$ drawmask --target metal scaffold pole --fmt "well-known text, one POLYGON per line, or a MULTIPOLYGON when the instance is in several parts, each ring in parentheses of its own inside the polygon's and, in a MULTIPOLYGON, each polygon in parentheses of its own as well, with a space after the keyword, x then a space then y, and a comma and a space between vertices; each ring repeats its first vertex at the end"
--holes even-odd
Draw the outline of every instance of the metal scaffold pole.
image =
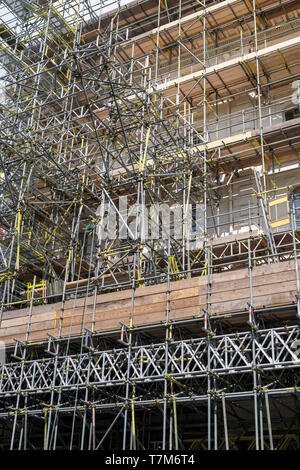
POLYGON ((80 1, 76 0, 2 0, 0 10, 0 449, 167 451, 235 449, 299 449, 297 409, 299 405, 300 309, 299 155, 300 7, 289 0, 226 0, 141 0, 130 2, 115 0, 80 1))

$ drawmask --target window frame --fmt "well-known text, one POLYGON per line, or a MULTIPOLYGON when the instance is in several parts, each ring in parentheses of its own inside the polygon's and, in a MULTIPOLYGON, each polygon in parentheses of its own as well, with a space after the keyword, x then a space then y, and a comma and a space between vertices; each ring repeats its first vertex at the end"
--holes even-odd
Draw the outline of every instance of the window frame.
POLYGON ((269 212, 270 224, 272 228, 276 228, 290 223, 289 212, 288 197, 289 196, 285 195, 273 199, 269 201, 269 212), (285 202, 286 203, 287 213, 287 217, 284 217, 280 219, 272 221, 271 212, 271 207, 284 203, 285 202))

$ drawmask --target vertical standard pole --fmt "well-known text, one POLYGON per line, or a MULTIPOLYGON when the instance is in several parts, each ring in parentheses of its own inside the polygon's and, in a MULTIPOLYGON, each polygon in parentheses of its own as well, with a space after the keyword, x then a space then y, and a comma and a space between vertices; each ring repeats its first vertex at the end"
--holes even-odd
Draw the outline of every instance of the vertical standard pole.
POLYGON ((132 440, 132 444, 131 448, 132 450, 136 450, 136 432, 135 413, 135 408, 134 404, 135 394, 135 388, 133 388, 131 403, 131 422, 132 440))
MULTIPOLYGON (((125 397, 125 402, 128 403, 129 393, 129 387, 130 369, 131 353, 132 333, 130 329, 128 337, 127 365, 127 377, 125 397)), ((129 322, 130 328, 132 328, 135 293, 136 284, 135 283, 136 260, 136 252, 134 255, 134 263, 133 268, 134 270, 132 282, 131 304, 131 308, 129 322)), ((127 427, 128 413, 128 408, 126 405, 124 413, 123 437, 123 450, 126 450, 127 427)))
MULTIPOLYGON (((263 418, 263 409, 262 394, 260 393, 258 398, 259 402, 259 415, 260 433, 260 450, 264 450, 264 437, 263 418)), ((259 373, 259 380, 261 383, 261 377, 259 373)))
MULTIPOLYGON (((252 0, 253 16, 254 31, 255 43, 256 67, 257 96, 258 100, 259 121, 260 137, 261 154, 262 162, 263 186, 263 191, 266 191, 266 180, 265 161, 264 146, 263 131, 262 120, 261 103, 261 99, 262 89, 260 81, 260 73, 259 69, 258 52, 257 31, 256 8, 256 0, 252 0)), ((265 200, 266 204, 266 195, 265 192, 262 196, 265 200)))
MULTIPOLYGON (((217 401, 216 396, 213 403, 214 422, 214 450, 218 450, 218 435, 217 418, 217 401)), ((215 378, 214 381, 215 383, 215 378)))
POLYGON ((169 450, 172 450, 173 448, 173 412, 171 409, 170 414, 170 421, 169 438, 169 450))
POLYGON ((274 450, 272 433, 272 429, 270 411, 268 394, 268 390, 264 390, 265 403, 266 409, 267 420, 268 426, 269 438, 270 450, 274 450))
POLYGON ((166 321, 165 344, 165 355, 164 386, 163 409, 163 429, 162 446, 162 450, 166 450, 166 439, 167 417, 167 394, 168 384, 167 380, 168 366, 168 354, 169 332, 169 322, 170 300, 170 256, 171 252, 170 241, 170 237, 168 240, 168 261, 167 282, 166 305, 166 321))
POLYGON ((159 57, 159 44, 160 38, 159 40, 160 32, 160 13, 161 3, 159 0, 158 5, 158 17, 157 28, 156 43, 156 47, 155 66, 155 82, 157 82, 158 78, 159 57))
MULTIPOLYGON (((248 263, 249 283, 249 306, 248 315, 249 323, 251 327, 255 325, 254 313, 253 298, 253 286, 252 269, 253 271, 251 252, 251 239, 249 236, 248 241, 248 263)), ((250 230, 250 235, 251 233, 251 228, 250 230)))
POLYGON ((208 450, 211 450, 211 392, 210 388, 211 388, 210 367, 210 339, 208 339, 208 360, 207 381, 207 393, 208 397, 207 402, 207 411, 208 409, 207 416, 207 438, 208 442, 207 446, 208 450))
POLYGON ((225 395, 226 394, 222 393, 222 403, 223 419, 224 427, 225 445, 225 449, 228 450, 229 450, 228 432, 227 423, 226 405, 225 399, 225 395))
POLYGON ((253 389, 254 409, 255 433, 255 440, 256 450, 259 450, 259 439, 258 420, 258 410, 257 389, 257 373, 254 367, 255 367, 255 343, 254 330, 252 330, 252 354, 253 374, 253 389))
POLYGON ((296 232, 296 217, 295 200, 293 196, 292 198, 292 204, 291 223, 292 227, 293 247, 294 256, 295 268, 296 279, 297 299, 297 314, 299 321, 300 319, 300 282, 299 278, 298 259, 297 255, 296 238, 295 234, 296 232))
POLYGON ((96 446, 96 431, 95 414, 95 407, 93 403, 92 408, 92 449, 95 450, 96 446))
POLYGON ((10 450, 13 450, 14 444, 15 435, 17 424, 17 418, 19 410, 20 399, 21 395, 21 388, 23 379, 24 367, 26 355, 27 347, 27 343, 29 336, 30 325, 31 321, 32 311, 36 281, 36 276, 34 276, 34 279, 31 293, 30 306, 28 316, 28 320, 26 329, 25 340, 26 343, 22 353, 22 358, 20 376, 18 390, 15 410, 13 427, 10 446, 10 450))
POLYGON ((177 418, 177 414, 176 399, 174 395, 173 397, 173 408, 174 426, 174 436, 175 446, 175 450, 178 450, 178 431, 177 418))

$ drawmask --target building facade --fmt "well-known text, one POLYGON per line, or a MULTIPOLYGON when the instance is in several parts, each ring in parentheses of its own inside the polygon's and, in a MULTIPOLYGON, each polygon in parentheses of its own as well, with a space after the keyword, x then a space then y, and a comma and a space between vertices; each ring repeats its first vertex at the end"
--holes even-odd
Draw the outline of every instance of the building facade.
POLYGON ((86 2, 50 0, 5 0, 1 1, 0 45, 1 83, 0 108, 0 192, 0 288, 1 294, 0 449, 121 449, 126 450, 299 449, 300 282, 299 273, 300 233, 300 6, 297 0, 236 0, 214 1, 137 0, 129 3, 105 0, 86 2))

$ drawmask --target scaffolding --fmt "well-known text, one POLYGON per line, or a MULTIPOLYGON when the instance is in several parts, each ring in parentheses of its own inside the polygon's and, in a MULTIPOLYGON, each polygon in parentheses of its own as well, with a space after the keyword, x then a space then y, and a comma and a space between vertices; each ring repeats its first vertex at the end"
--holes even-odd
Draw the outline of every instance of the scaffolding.
POLYGON ((1 294, 0 339, 5 345, 6 359, 0 369, 0 449, 166 449, 299 449, 299 396, 300 294, 299 261, 300 247, 299 160, 300 6, 295 0, 241 0, 209 1, 141 0, 126 4, 111 0, 3 0, 0 4, 0 59, 1 69, 0 122, 0 290, 1 294), (175 316, 174 284, 192 290, 197 301, 184 316, 175 316), (213 286, 218 281, 221 288, 244 289, 241 299, 226 314, 213 286), (99 296, 106 297, 111 318, 115 303, 125 315, 117 327, 105 327, 105 321, 99 319, 99 296), (151 317, 151 295, 161 295, 161 317, 151 317), (43 331, 36 328, 38 316, 46 315, 52 304, 55 313, 43 331), (149 293, 149 316, 138 292, 149 293), (136 324, 137 308, 144 312, 146 321, 136 324), (269 272, 274 285, 258 285, 269 272), (278 282, 282 281, 282 295, 275 295, 278 282), (258 286, 266 303, 257 301, 258 286))

